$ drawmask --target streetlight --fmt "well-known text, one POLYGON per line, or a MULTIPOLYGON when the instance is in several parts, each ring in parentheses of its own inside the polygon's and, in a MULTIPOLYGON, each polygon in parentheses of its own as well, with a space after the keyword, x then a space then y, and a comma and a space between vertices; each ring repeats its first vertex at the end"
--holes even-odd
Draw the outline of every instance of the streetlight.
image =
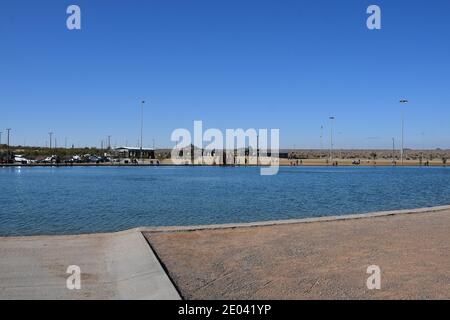
POLYGON ((423 165, 424 152, 425 148, 424 137, 425 133, 423 132, 421 132, 421 146, 422 144, 421 149, 422 149, 421 152, 421 165, 423 165))
POLYGON ((143 144, 143 113, 145 101, 143 100, 141 103, 141 131, 140 148, 140 157, 142 161, 143 144))
MULTIPOLYGON (((403 167, 404 161, 404 110, 402 107, 401 114, 401 164, 403 167)), ((398 102, 401 104, 407 104, 409 101, 405 99, 403 99, 398 102)))
POLYGON ((319 155, 320 153, 319 157, 320 159, 322 158, 323 146, 323 125, 321 125, 320 132, 320 150, 319 155))
POLYGON ((9 164, 10 158, 10 134, 11 128, 7 128, 6 131, 7 129, 7 160, 9 164))
POLYGON ((332 163, 333 159, 333 123, 336 117, 332 116, 330 117, 329 118, 331 123, 330 126, 330 160, 332 163))
POLYGON ((48 135, 49 133, 49 139, 50 143, 49 146, 51 152, 52 149, 52 138, 53 132, 49 132, 48 135))
POLYGON ((393 136, 392 141, 392 164, 396 163, 395 162, 395 139, 393 136))

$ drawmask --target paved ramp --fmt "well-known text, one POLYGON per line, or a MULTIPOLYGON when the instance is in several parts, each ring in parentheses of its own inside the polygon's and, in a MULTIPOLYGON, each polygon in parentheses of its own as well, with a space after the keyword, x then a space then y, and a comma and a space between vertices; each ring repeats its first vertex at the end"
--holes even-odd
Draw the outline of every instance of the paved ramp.
POLYGON ((67 236, 49 236, 0 238, 0 299, 180 299, 179 295, 161 266, 142 234, 137 229, 116 233, 67 236), (81 290, 69 290, 66 286, 66 281, 70 274, 65 273, 69 265, 78 265, 81 270, 81 290))

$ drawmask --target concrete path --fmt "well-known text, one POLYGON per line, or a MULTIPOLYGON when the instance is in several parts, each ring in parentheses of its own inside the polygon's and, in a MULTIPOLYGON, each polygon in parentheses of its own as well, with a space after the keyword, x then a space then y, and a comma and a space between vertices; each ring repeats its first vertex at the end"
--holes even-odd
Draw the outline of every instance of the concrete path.
POLYGON ((135 229, 116 233, 67 236, 51 236, 0 238, 0 299, 180 299, 179 295, 156 258, 142 234, 135 229), (78 265, 81 270, 81 290, 68 290, 66 284, 66 279, 71 275, 66 272, 69 265, 78 265))

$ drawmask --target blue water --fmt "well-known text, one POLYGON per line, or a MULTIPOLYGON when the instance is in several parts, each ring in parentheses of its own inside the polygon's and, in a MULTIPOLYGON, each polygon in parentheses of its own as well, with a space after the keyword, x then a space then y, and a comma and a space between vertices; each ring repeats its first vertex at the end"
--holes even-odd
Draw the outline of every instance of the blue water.
POLYGON ((139 226, 183 225, 240 222, 324 216, 421 207, 450 204, 450 170, 446 168, 427 168, 323 167, 319 168, 291 167, 280 168, 279 174, 274 176, 259 176, 259 168, 253 167, 227 168, 219 167, 72 167, 54 168, 44 167, 0 168, 0 236, 51 234, 71 234, 122 230, 139 226))

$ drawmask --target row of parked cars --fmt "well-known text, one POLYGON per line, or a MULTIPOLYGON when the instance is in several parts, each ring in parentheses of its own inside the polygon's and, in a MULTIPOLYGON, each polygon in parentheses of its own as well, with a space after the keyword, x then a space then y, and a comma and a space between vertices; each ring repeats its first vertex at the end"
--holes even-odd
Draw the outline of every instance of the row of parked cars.
POLYGON ((5 157, 1 158, 0 161, 1 164, 23 164, 44 163, 50 163, 55 162, 57 157, 55 156, 48 157, 44 159, 40 160, 27 159, 25 156, 21 155, 13 155, 8 159, 5 157))
POLYGON ((74 163, 107 163, 112 161, 112 159, 108 157, 104 156, 100 156, 92 155, 86 154, 88 155, 80 156, 74 156, 70 159, 65 161, 65 162, 74 163))
POLYGON ((70 158, 63 159, 56 155, 49 156, 45 158, 36 160, 27 159, 24 155, 14 155, 10 157, 10 159, 5 158, 1 158, 0 161, 1 164, 12 164, 16 163, 25 165, 28 164, 41 164, 64 163, 107 163, 112 161, 112 159, 108 157, 104 156, 100 156, 92 155, 87 154, 87 155, 80 156, 76 155, 70 158))

